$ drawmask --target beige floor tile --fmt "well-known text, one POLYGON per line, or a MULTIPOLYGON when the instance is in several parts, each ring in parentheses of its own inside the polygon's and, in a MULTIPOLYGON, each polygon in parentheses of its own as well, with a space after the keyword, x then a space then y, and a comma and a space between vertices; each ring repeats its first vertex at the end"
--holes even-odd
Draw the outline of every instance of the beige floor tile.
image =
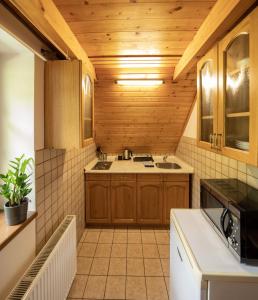
POLYGON ((166 287, 165 280, 163 277, 146 277, 147 293, 148 300, 168 300, 168 296, 166 287))
POLYGON ((105 232, 113 233, 114 232, 114 228, 112 227, 108 228, 101 228, 103 229, 100 231, 105 232))
POLYGON ((101 226, 96 226, 96 225, 93 227, 87 227, 85 230, 93 232, 97 232, 95 231, 100 232, 101 230, 101 226))
POLYGON ((127 258, 127 276, 144 276, 144 266, 143 259, 141 258, 127 258))
POLYGON ((159 258, 157 259, 144 259, 145 276, 163 276, 163 273, 160 260, 159 258))
POLYGON ((169 270, 170 266, 170 264, 169 259, 164 259, 162 258, 161 260, 162 268, 164 276, 169 276, 170 274, 169 270))
POLYGON ((96 249, 95 256, 96 257, 110 257, 111 252, 112 244, 98 244, 96 249))
POLYGON ((113 244, 112 246, 111 257, 126 257, 127 251, 127 245, 125 244, 113 244))
POLYGON ((169 277, 165 277, 165 281, 167 289, 167 292, 169 296, 170 294, 170 278, 169 277))
POLYGON ((111 258, 110 261, 108 275, 126 275, 126 258, 111 258))
POLYGON ((144 233, 154 233, 154 228, 152 227, 147 227, 143 226, 142 228, 141 226, 141 232, 144 233))
POLYGON ((151 244, 143 244, 143 254, 144 258, 159 258, 159 254, 158 250, 157 245, 151 244))
POLYGON ((145 300, 147 299, 146 294, 146 290, 145 277, 127 277, 126 282, 126 299, 135 300, 145 300))
POLYGON ((90 271, 91 266, 93 258, 90 258, 81 256, 77 258, 77 274, 81 274, 88 275, 90 271))
POLYGON ((127 249, 127 257, 136 258, 142 258, 143 256, 142 248, 142 244, 128 244, 127 249))
POLYGON ((126 277, 124 276, 108 276, 107 279, 105 295, 105 299, 113 299, 111 300, 118 299, 125 299, 125 287, 126 277))
POLYGON ((121 244, 123 243, 127 243, 127 232, 119 232, 115 231, 114 234, 113 243, 117 243, 121 244))
POLYGON ((120 225, 122 226, 116 226, 114 229, 115 232, 122 232, 127 233, 127 226, 126 226, 120 225))
POLYGON ((90 272, 90 275, 106 275, 108 274, 109 262, 109 258, 94 258, 92 264, 90 272))
POLYGON ((81 248, 83 244, 84 243, 79 242, 81 243, 78 243, 77 248, 77 255, 79 255, 81 248))
POLYGON ((155 235, 157 243, 158 244, 169 244, 169 238, 168 234, 164 232, 165 233, 156 233, 155 231, 155 235))
POLYGON ((79 255, 80 256, 92 257, 94 256, 97 244, 89 243, 83 243, 83 244, 80 250, 79 255))
POLYGON ((132 244, 142 243, 141 234, 140 232, 128 232, 128 243, 134 243, 132 244))
POLYGON ((160 258, 169 258, 169 245, 158 245, 158 249, 160 258))
POLYGON ((142 232, 142 243, 145 244, 156 244, 156 241, 155 236, 153 232, 142 232))
POLYGON ((87 299, 103 299, 104 297, 106 281, 107 276, 89 276, 88 279, 85 291, 83 297, 87 299))
POLYGON ((97 242, 102 243, 112 243, 113 241, 113 232, 105 231, 104 231, 100 233, 99 241, 97 242))
POLYGON ((99 238, 100 232, 98 231, 88 231, 84 240, 84 242, 89 243, 97 243, 99 238))
POLYGON ((166 232, 170 229, 166 228, 160 227, 162 228, 154 228, 154 232, 157 233, 168 233, 166 232))
POLYGON ((83 242, 86 236, 87 232, 87 230, 84 230, 84 231, 80 240, 80 243, 83 242))
POLYGON ((82 298, 83 296, 83 295, 87 281, 88 277, 87 275, 76 275, 69 293, 68 297, 73 298, 82 298))
POLYGON ((132 226, 134 225, 130 226, 129 225, 127 232, 130 233, 140 233, 141 231, 141 229, 137 226, 132 226))

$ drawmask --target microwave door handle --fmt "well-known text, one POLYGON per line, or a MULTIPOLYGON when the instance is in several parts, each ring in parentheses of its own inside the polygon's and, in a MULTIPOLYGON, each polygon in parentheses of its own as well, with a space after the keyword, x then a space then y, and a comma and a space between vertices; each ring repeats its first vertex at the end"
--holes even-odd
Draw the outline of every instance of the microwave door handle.
POLYGON ((228 237, 228 233, 226 229, 225 228, 225 221, 226 217, 229 212, 229 211, 226 207, 223 211, 223 212, 220 219, 221 226, 223 233, 224 234, 227 239, 228 237))

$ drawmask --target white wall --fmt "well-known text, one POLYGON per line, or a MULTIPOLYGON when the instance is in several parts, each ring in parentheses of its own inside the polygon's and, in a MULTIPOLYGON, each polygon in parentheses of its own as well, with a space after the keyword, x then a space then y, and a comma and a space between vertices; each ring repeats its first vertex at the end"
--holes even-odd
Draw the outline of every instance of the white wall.
POLYGON ((24 229, 10 242, 0 251, 0 262, 1 266, 0 277, 0 299, 5 299, 13 288, 19 279, 23 274, 32 262, 35 256, 35 247, 36 243, 35 238, 35 220, 34 220, 24 229))
POLYGON ((187 125, 183 134, 183 136, 187 137, 196 138, 197 138, 197 102, 195 102, 191 115, 188 121, 187 125))

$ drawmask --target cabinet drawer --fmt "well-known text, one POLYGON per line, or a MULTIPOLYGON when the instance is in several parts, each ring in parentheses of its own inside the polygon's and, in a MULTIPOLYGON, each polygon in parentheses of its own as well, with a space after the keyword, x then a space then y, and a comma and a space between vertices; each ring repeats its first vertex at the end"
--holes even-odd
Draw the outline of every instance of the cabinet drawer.
POLYGON ((189 174, 164 174, 164 181, 189 181, 189 174))
POLYGON ((154 181, 159 182, 163 181, 163 177, 162 174, 138 174, 137 177, 137 181, 154 181))
POLYGON ((118 181, 136 181, 136 174, 111 174, 111 180, 118 181))
POLYGON ((86 180, 94 181, 103 180, 110 180, 110 174, 86 174, 86 180))

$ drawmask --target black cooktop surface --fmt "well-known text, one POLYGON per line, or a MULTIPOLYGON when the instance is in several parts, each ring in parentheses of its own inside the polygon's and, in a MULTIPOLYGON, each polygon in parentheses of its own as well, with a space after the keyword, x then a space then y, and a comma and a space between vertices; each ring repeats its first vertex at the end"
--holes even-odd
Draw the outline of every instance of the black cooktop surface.
POLYGON ((258 210, 258 190, 242 182, 237 179, 202 179, 201 184, 216 194, 216 196, 223 198, 224 202, 226 201, 230 202, 235 206, 241 210, 246 210, 244 211, 250 210, 255 211, 253 210, 258 210))

